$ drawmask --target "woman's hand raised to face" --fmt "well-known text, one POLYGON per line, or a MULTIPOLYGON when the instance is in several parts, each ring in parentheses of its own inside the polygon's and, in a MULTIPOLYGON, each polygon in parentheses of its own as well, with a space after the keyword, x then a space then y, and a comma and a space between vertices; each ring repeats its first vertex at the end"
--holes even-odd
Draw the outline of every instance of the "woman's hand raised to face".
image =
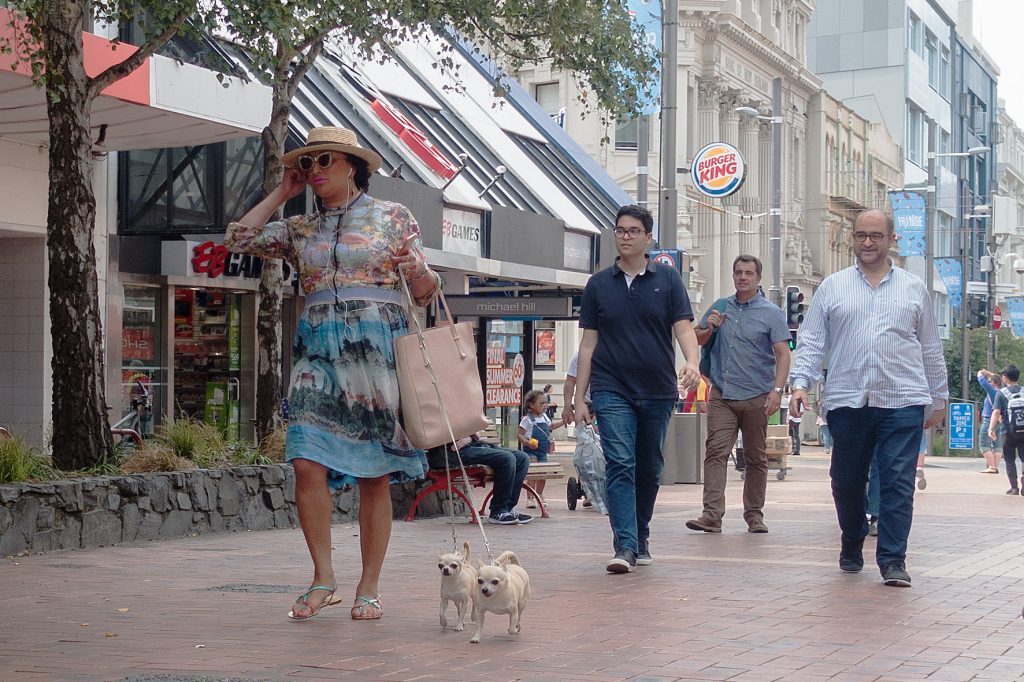
POLYGON ((281 184, 279 188, 285 202, 286 201, 300 194, 305 190, 307 183, 307 178, 305 173, 299 169, 289 168, 285 168, 284 175, 281 184))

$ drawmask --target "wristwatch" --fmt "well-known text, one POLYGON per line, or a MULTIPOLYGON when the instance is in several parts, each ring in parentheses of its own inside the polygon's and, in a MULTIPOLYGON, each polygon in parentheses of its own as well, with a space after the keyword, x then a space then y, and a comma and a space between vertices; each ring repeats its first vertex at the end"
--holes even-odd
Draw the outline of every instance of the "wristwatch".
POLYGON ((776 393, 781 395, 783 392, 783 388, 779 387, 774 387, 772 390, 776 393))

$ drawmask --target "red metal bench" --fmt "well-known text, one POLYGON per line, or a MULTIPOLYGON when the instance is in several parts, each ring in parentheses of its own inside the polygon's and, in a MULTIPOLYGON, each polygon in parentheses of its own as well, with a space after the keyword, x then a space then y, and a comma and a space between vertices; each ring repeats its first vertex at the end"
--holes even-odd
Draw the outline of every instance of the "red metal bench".
MULTIPOLYGON (((472 523, 478 523, 480 514, 484 514, 494 490, 488 491, 478 511, 474 510, 469 498, 463 490, 467 483, 473 487, 483 488, 488 483, 493 481, 493 469, 480 465, 465 465, 466 478, 462 477, 462 472, 456 468, 451 469, 451 488, 444 469, 429 469, 426 475, 433 482, 418 494, 405 517, 405 521, 413 521, 418 504, 430 493, 446 491, 462 499, 470 510, 472 523)), ((544 501, 529 482, 539 480, 544 480, 564 477, 564 472, 560 463, 556 462, 532 463, 522 487, 528 497, 532 496, 540 509, 542 519, 550 517, 544 501)))

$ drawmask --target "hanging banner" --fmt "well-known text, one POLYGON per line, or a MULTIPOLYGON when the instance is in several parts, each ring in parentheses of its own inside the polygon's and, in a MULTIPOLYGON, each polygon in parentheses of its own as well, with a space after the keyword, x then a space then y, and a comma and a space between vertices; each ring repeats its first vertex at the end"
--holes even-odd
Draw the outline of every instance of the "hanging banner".
MULTIPOLYGON (((660 55, 662 44, 662 9, 660 0, 627 0, 627 9, 633 21, 640 29, 649 45, 660 55)), ((640 114, 646 116, 658 113, 661 107, 661 85, 660 72, 647 84, 652 90, 645 96, 641 96, 640 103, 640 114)), ((639 81, 638 77, 634 74, 630 74, 631 79, 639 81)), ((643 89, 644 83, 638 82, 643 89)))
POLYGON ((1024 297, 1020 296, 1008 297, 1005 299, 1008 317, 1014 336, 1019 337, 1024 331, 1024 297))
POLYGON ((954 258, 937 258, 934 262, 935 267, 946 288, 948 294, 951 308, 959 308, 961 304, 961 264, 959 260, 954 258))
POLYGON ((892 207, 898 247, 900 256, 924 256, 926 251, 926 203, 924 197, 915 192, 890 192, 889 197, 892 207))

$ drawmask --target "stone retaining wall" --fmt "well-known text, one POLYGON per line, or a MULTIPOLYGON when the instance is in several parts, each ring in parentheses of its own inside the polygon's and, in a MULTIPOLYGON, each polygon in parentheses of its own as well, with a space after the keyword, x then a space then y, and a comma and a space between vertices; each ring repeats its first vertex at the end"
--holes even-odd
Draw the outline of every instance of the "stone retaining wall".
MULTIPOLYGON (((225 531, 256 530, 297 527, 294 470, 288 464, 181 472, 139 474, 120 477, 100 477, 47 482, 0 485, 0 556, 102 546, 225 531)), ((357 519, 358 497, 357 491, 334 492, 334 523, 349 522, 357 519)), ((409 483, 391 488, 396 519, 405 515, 415 495, 417 484, 409 483)), ((417 516, 431 516, 441 513, 437 496, 431 496, 418 506, 417 516)))

